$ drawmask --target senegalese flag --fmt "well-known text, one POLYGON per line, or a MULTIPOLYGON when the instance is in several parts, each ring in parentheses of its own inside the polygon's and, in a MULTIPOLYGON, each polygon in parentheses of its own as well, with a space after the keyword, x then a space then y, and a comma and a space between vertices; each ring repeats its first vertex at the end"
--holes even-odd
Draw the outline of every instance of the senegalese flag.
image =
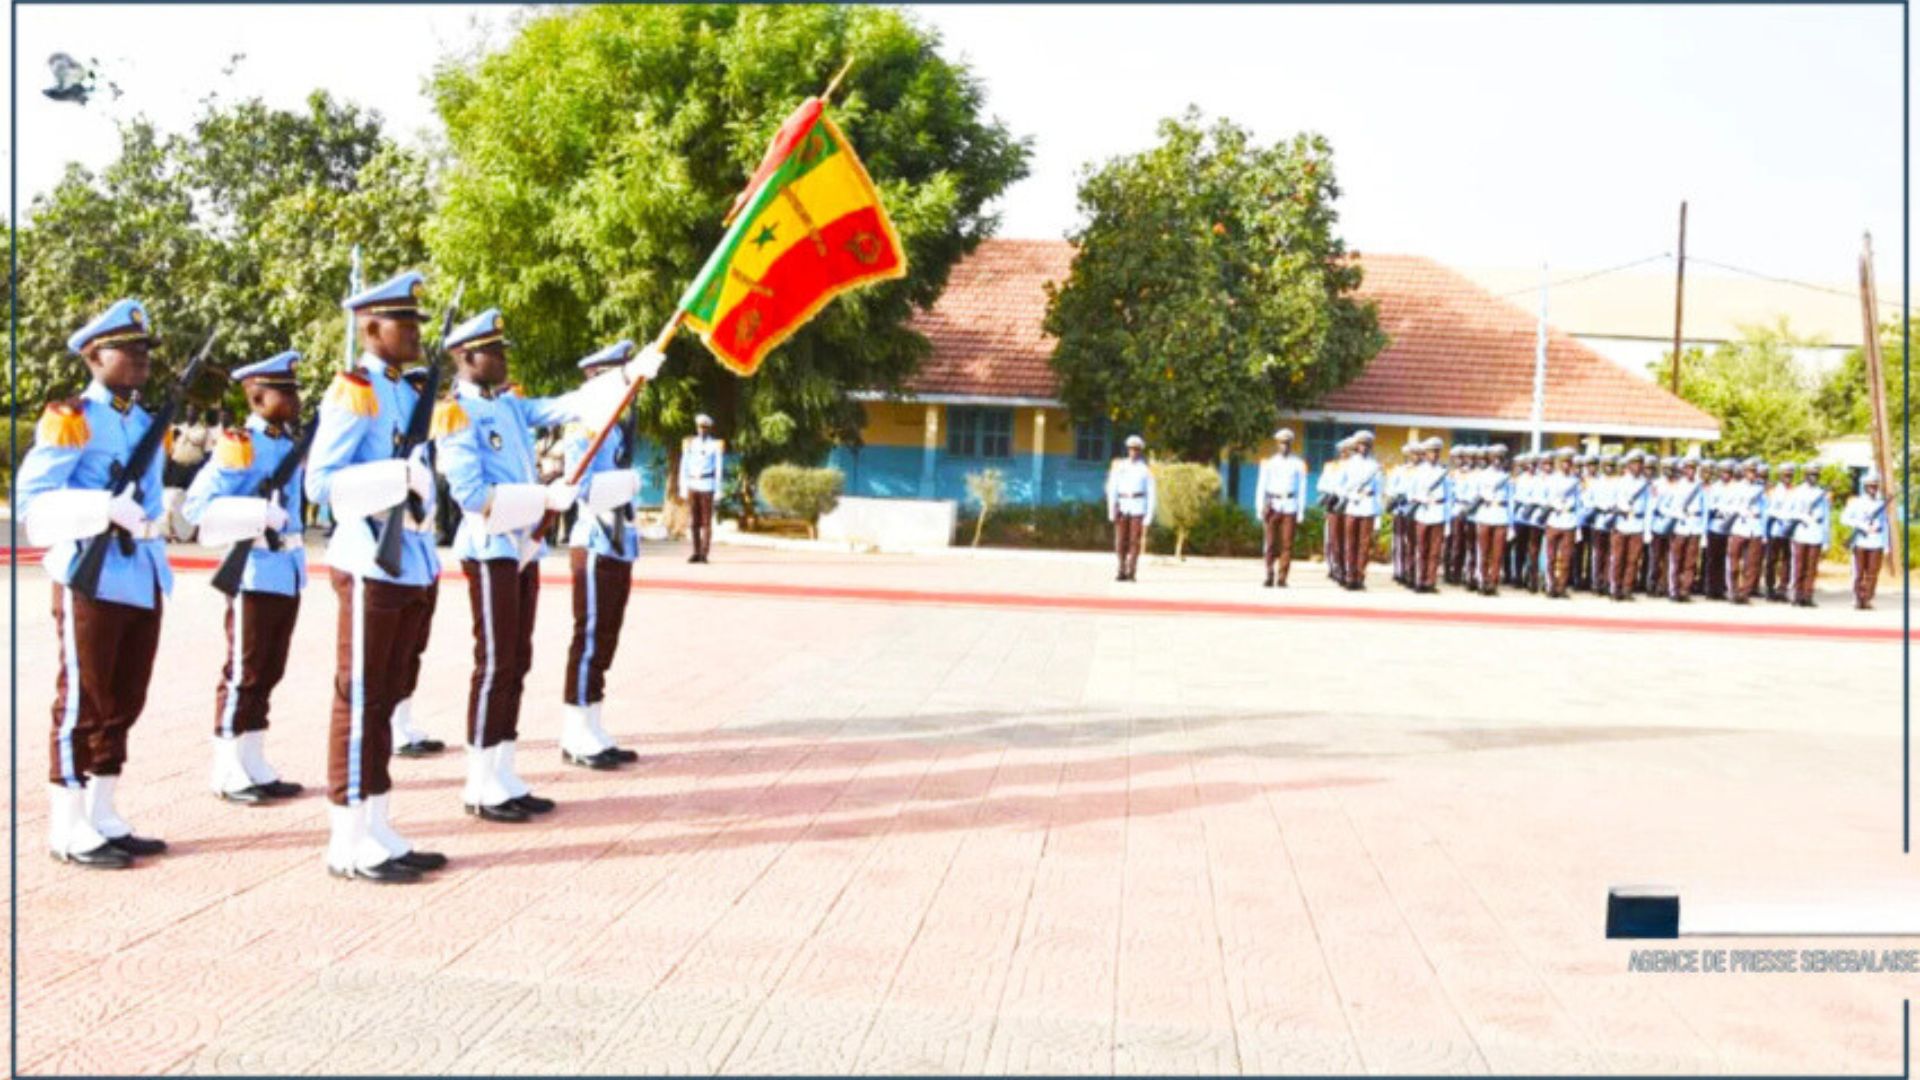
POLYGON ((724 364, 740 375, 751 375, 767 355, 842 292, 868 283, 902 277, 906 272, 905 254, 873 184, 843 133, 824 112, 822 100, 811 97, 785 121, 745 191, 736 202, 729 231, 679 303, 686 319, 724 364))

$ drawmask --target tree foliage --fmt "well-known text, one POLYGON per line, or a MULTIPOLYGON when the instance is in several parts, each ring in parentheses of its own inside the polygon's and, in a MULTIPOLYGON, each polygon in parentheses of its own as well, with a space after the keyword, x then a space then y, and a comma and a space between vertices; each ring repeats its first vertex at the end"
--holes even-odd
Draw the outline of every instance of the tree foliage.
POLYGON ((766 467, 761 473, 758 486, 760 494, 773 509, 782 514, 807 521, 810 536, 817 536, 818 519, 834 509, 844 488, 844 475, 837 469, 808 467, 782 463, 766 467))
POLYGON ((834 443, 856 443, 863 418, 848 389, 896 389, 924 357, 928 345, 905 325, 913 309, 932 305, 956 262, 995 227, 986 204, 1026 172, 1027 146, 981 114, 983 92, 966 68, 938 56, 935 37, 895 10, 868 6, 595 6, 545 13, 526 22, 506 49, 441 67, 432 86, 454 158, 445 180, 445 201, 428 234, 438 267, 469 282, 469 293, 501 308, 518 343, 515 378, 538 390, 573 380, 572 360, 609 339, 651 337, 723 235, 722 220, 780 123, 808 95, 817 94, 848 57, 856 61, 832 102, 832 112, 869 167, 908 252, 909 277, 841 298, 771 356, 755 378, 740 380, 717 365, 696 340, 677 341, 659 377, 639 398, 642 428, 663 445, 676 445, 700 410, 711 413, 750 477, 773 460, 817 460, 834 443))
MULTIPOLYGON (((1682 350, 1680 369, 1680 396, 1720 420, 1721 436, 1715 447, 1716 455, 1740 457, 1759 455, 1769 460, 1812 454, 1826 431, 1815 405, 1815 387, 1794 356, 1795 349, 1812 343, 1795 336, 1783 321, 1772 326, 1744 326, 1739 339, 1715 347, 1711 352, 1695 347, 1682 350)), ((1658 375, 1667 371, 1670 359, 1661 359, 1651 369, 1658 375)))
MULTIPOLYGON (((1857 348, 1850 351, 1839 366, 1828 373, 1820 386, 1816 406, 1832 435, 1838 436, 1870 433, 1872 425, 1871 404, 1867 390, 1867 370, 1865 349, 1857 348)), ((1896 449, 1903 437, 1902 425, 1911 426, 1915 402, 1908 390, 1905 369, 1906 334, 1900 322, 1893 320, 1880 327, 1880 345, 1889 425, 1896 449)), ((1911 325, 1914 332, 1920 332, 1920 318, 1911 325)))
POLYGON ((188 134, 165 135, 142 117, 122 124, 120 154, 97 173, 72 165, 52 191, 34 200, 20 234, 19 396, 27 404, 77 391, 86 381, 85 369, 65 349, 66 336, 117 298, 135 295, 147 303, 160 341, 159 368, 186 361, 216 324, 223 331, 215 362, 233 367, 293 347, 309 356, 304 373, 311 384, 325 380, 338 362, 344 325, 338 302, 345 289, 349 247, 364 244, 370 273, 390 273, 424 260, 421 234, 431 199, 424 160, 398 147, 382 132, 380 117, 315 92, 300 110, 275 110, 256 100, 206 106, 188 134))
POLYGON ((1353 298, 1362 273, 1335 231, 1337 189, 1329 143, 1306 133, 1268 147, 1226 119, 1205 127, 1191 108, 1182 118, 1162 121, 1156 147, 1107 162, 1084 176, 1078 198, 1086 223, 1072 237, 1079 247, 1069 279, 1051 294, 1045 328, 1058 339, 1052 362, 1061 380, 1061 395, 1075 416, 1130 420, 1152 441, 1184 457, 1211 461, 1223 448, 1259 446, 1284 410, 1306 406, 1355 377, 1385 344, 1372 305, 1353 298))

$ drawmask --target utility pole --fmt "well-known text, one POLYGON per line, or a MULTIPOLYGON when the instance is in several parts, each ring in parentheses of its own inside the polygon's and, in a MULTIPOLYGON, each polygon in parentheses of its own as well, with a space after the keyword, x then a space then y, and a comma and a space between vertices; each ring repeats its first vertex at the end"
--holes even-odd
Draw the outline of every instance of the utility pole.
MULTIPOLYGON (((1870 234, 1863 234, 1863 246, 1859 266, 1864 335, 1863 347, 1872 417, 1875 466, 1880 474, 1882 495, 1890 501, 1898 498, 1903 505, 1908 495, 1904 490, 1895 491, 1894 475, 1890 469, 1890 431, 1885 389, 1885 376, 1879 338, 1877 298, 1875 288, 1870 234)), ((1888 525, 1888 556, 1882 567, 1889 576, 1898 579, 1904 562, 1905 537, 1903 517, 1889 514, 1888 525)))
POLYGON ((1684 284, 1686 249, 1687 203, 1684 199, 1680 204, 1673 346, 1670 370, 1670 391, 1678 397, 1680 390, 1680 361, 1682 345, 1684 284))
POLYGON ((1547 264, 1543 261, 1541 270, 1540 289, 1540 304, 1536 338, 1536 349, 1531 408, 1531 452, 1539 453, 1542 447, 1546 369, 1548 348, 1548 278, 1547 264))

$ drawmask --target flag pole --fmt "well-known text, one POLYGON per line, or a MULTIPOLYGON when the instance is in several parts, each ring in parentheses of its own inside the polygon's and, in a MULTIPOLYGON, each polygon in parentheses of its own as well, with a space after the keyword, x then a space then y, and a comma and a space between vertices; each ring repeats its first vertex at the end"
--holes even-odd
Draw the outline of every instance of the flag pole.
MULTIPOLYGON (((619 405, 598 429, 583 455, 568 478, 568 483, 577 485, 615 427, 646 381, 636 379, 629 387, 619 405)), ((663 354, 682 326, 686 317, 685 309, 677 306, 675 311, 649 347, 663 354)), ((857 55, 850 55, 841 68, 832 78, 820 96, 823 103, 830 100, 855 63, 857 55)))

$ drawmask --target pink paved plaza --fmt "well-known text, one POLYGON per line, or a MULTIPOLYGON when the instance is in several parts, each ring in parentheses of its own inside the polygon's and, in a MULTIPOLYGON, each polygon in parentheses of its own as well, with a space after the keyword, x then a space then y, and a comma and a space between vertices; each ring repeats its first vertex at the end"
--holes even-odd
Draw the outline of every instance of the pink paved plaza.
MULTIPOLYGON (((1657 975, 1627 971, 1632 944, 1603 938, 1606 888, 1657 881, 1703 903, 1872 897, 1920 906, 1920 856, 1901 857, 1901 648, 1897 589, 1872 613, 1846 611, 1834 580, 1817 609, 1404 595, 1384 579, 1360 596, 1335 590, 1309 565, 1286 591, 1260 589, 1252 562, 1144 560, 1139 585, 1115 584, 1102 557, 869 556, 718 546, 711 566, 688 566, 674 544, 648 548, 608 700, 608 726, 646 757, 619 774, 566 768, 554 750, 569 604, 563 584, 546 586, 522 732, 521 771, 561 809, 531 826, 484 825, 459 813, 459 755, 395 763, 398 826, 454 863, 423 886, 388 888, 334 881, 322 871, 324 741, 335 615, 331 589, 310 587, 268 749, 307 796, 259 810, 221 804, 207 790, 212 693, 224 644, 205 571, 184 572, 169 610, 152 703, 134 733, 121 810, 173 850, 126 873, 79 873, 45 857, 46 719, 55 663, 44 574, 22 565, 19 584, 19 1067, 26 1073, 1872 1073, 1902 1072, 1902 1000, 1920 996, 1914 975, 1657 975)), ((417 710, 433 734, 457 743, 473 656, 463 582, 446 582, 417 710)), ((1681 947, 1915 948, 1916 939, 1683 939, 1681 947)))

